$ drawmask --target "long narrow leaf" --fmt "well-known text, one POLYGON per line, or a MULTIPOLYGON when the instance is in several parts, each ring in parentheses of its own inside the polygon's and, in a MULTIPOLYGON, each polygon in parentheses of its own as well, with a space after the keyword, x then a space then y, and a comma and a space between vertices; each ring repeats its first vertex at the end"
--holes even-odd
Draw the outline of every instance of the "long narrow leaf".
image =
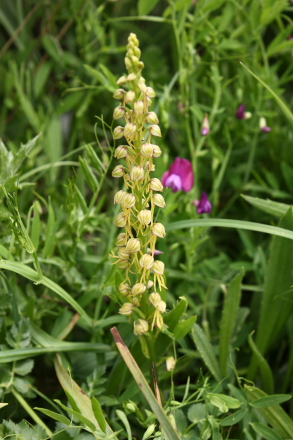
POLYGON ((269 365, 258 349, 252 338, 252 336, 253 332, 249 335, 248 340, 249 344, 257 360, 261 373, 263 381, 263 386, 266 392, 267 391, 271 395, 274 391, 274 380, 272 372, 269 365))
POLYGON ((221 375, 219 365, 217 361, 215 356, 213 347, 209 341, 207 337, 198 324, 194 324, 192 331, 192 335, 197 348, 203 360, 214 377, 219 383, 221 380, 221 375))
POLYGON ((177 230, 186 228, 197 227, 221 227, 250 230, 269 234, 291 239, 293 241, 293 232, 289 230, 278 227, 263 224, 252 222, 238 220, 222 219, 196 219, 192 220, 186 220, 170 223, 166 228, 167 231, 177 230))
POLYGON ((159 404, 146 380, 140 369, 131 354, 128 348, 121 337, 116 327, 112 327, 111 331, 114 338, 117 346, 125 362, 141 390, 148 402, 152 410, 156 416, 163 428, 168 440, 180 440, 180 439, 177 433, 174 429, 166 415, 163 409, 159 404))

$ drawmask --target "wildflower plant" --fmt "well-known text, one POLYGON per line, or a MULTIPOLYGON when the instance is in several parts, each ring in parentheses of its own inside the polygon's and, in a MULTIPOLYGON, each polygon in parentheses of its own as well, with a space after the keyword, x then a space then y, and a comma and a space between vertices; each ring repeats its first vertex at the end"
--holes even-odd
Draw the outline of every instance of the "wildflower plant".
POLYGON ((156 208, 165 208, 165 201, 162 195, 163 185, 159 179, 152 177, 155 167, 154 160, 160 156, 162 152, 159 146, 154 143, 154 138, 161 137, 158 117, 155 112, 149 110, 153 99, 156 95, 153 89, 147 85, 141 73, 144 65, 140 60, 141 52, 139 48, 139 42, 135 34, 131 33, 128 39, 127 51, 125 59, 125 63, 128 74, 121 76, 116 83, 121 87, 114 92, 114 98, 120 101, 119 106, 114 109, 114 119, 125 119, 125 126, 119 125, 114 130, 114 140, 125 138, 126 143, 118 146, 115 152, 116 159, 125 161, 113 168, 112 177, 117 178, 123 178, 125 186, 123 190, 119 190, 114 197, 114 204, 121 204, 122 211, 116 216, 115 225, 123 230, 118 236, 116 243, 117 249, 116 255, 112 255, 117 261, 118 268, 125 272, 125 277, 119 288, 121 295, 125 297, 125 302, 119 310, 120 314, 128 316, 135 314, 140 318, 134 322, 134 334, 139 335, 147 333, 150 325, 152 331, 154 327, 163 328, 163 319, 162 315, 166 309, 166 303, 157 291, 166 288, 164 276, 164 263, 155 259, 157 240, 166 236, 164 225, 154 220, 156 208))

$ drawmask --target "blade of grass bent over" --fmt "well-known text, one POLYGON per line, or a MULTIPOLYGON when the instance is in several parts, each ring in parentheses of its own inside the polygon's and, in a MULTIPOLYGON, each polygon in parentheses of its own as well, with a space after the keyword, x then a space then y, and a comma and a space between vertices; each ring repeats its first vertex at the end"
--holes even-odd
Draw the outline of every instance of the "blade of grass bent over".
POLYGON ((165 413, 163 409, 159 404, 154 395, 150 387, 141 371, 136 362, 132 356, 129 350, 118 331, 116 327, 111 328, 111 332, 115 340, 117 346, 125 362, 141 390, 148 402, 152 410, 156 416, 163 428, 165 433, 169 440, 180 440, 180 438, 172 426, 165 413))
POLYGON ((268 85, 259 77, 254 73, 245 65, 241 62, 239 63, 254 77, 270 92, 275 99, 286 117, 293 123, 293 114, 288 107, 280 98, 272 88, 268 85))

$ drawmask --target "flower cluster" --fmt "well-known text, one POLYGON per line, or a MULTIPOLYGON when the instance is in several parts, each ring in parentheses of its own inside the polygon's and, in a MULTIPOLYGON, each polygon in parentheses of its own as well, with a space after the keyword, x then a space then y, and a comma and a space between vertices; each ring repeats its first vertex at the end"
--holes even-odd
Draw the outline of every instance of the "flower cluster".
POLYGON ((119 311, 123 316, 137 314, 140 318, 134 322, 134 333, 139 336, 148 332, 149 326, 163 328, 163 319, 162 315, 166 309, 166 304, 156 290, 161 291, 162 287, 166 288, 164 278, 164 263, 154 258, 157 254, 156 243, 158 238, 164 238, 166 234, 163 224, 153 220, 156 207, 164 208, 166 204, 162 194, 163 186, 159 178, 153 178, 151 173, 155 170, 154 160, 162 154, 160 147, 153 143, 153 139, 161 136, 158 117, 155 112, 149 110, 155 95, 154 90, 146 85, 145 80, 141 74, 144 65, 140 58, 141 53, 138 40, 135 34, 131 33, 128 39, 127 52, 125 59, 125 63, 128 74, 120 77, 117 83, 120 88, 114 92, 114 98, 121 102, 114 110, 114 119, 125 119, 125 126, 117 126, 114 130, 114 139, 126 138, 126 144, 116 147, 115 158, 126 162, 113 168, 112 177, 124 179, 125 189, 117 192, 114 197, 114 203, 121 205, 122 211, 117 215, 115 223, 118 228, 123 228, 116 241, 117 255, 113 255, 119 268, 125 270, 125 278, 119 287, 119 291, 127 299, 119 311))
MULTIPOLYGON (((246 112, 246 104, 244 103, 240 105, 236 113, 236 117, 239 119, 248 119, 252 117, 252 113, 250 112, 246 112)), ((265 118, 264 117, 260 117, 259 126, 261 131, 267 133, 271 131, 271 127, 268 126, 265 118)))

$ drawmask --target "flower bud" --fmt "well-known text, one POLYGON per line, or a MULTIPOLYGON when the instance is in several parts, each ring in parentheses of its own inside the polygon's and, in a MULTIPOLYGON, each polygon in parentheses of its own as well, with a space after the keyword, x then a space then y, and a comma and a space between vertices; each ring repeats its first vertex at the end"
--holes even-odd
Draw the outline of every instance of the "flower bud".
POLYGON ((115 220, 115 225, 118 227, 125 227, 127 223, 127 219, 125 214, 126 213, 122 212, 118 214, 115 220))
POLYGON ((126 103, 131 102, 133 102, 135 99, 135 92, 131 90, 127 92, 125 98, 126 103))
POLYGON ((141 91, 141 92, 145 93, 147 88, 145 84, 145 83, 142 78, 141 78, 139 82, 138 81, 138 86, 141 91))
POLYGON ((128 260, 130 256, 130 254, 126 251, 126 247, 120 247, 118 250, 118 257, 122 260, 128 260))
POLYGON ((156 274, 163 275, 164 273, 164 268, 165 266, 163 262, 158 260, 157 259, 154 263, 153 267, 152 268, 153 272, 158 273, 156 274))
POLYGON ((153 125, 149 127, 150 132, 153 136, 162 137, 160 127, 157 125, 153 125))
POLYGON ((152 180, 151 178, 150 185, 150 189, 156 191, 163 191, 163 186, 161 182, 158 178, 153 178, 152 180))
POLYGON ((118 247, 125 246, 126 244, 126 233, 120 233, 117 238, 116 242, 116 246, 118 247))
POLYGON ((156 292, 154 292, 149 296, 149 300, 152 305, 156 308, 157 306, 160 302, 162 300, 160 294, 156 292))
POLYGON ((134 166, 130 174, 130 178, 132 181, 136 181, 140 180, 144 178, 144 171, 142 167, 138 166, 134 166))
POLYGON ((162 195, 160 194, 154 194, 152 198, 152 203, 157 206, 163 208, 165 208, 166 204, 164 199, 162 195))
POLYGON ((168 371, 173 371, 175 367, 176 363, 176 361, 173 356, 166 358, 166 367, 168 371))
POLYGON ((140 251, 140 240, 136 238, 132 238, 130 239, 129 239, 126 245, 126 251, 130 253, 134 253, 140 251))
POLYGON ((129 400, 128 402, 124 402, 123 405, 123 407, 126 413, 128 414, 138 411, 138 409, 137 405, 133 402, 129 400))
POLYGON ((138 295, 142 295, 145 291, 146 290, 146 286, 145 285, 141 283, 139 283, 135 284, 132 288, 132 295, 134 296, 138 295))
POLYGON ((127 83, 127 77, 123 75, 124 76, 122 76, 118 79, 116 83, 118 84, 116 85, 121 85, 127 83))
POLYGON ((155 90, 154 92, 153 88, 149 87, 146 87, 146 92, 145 90, 146 95, 150 98, 154 98, 156 95, 155 90))
POLYGON ((142 225, 147 226, 151 223, 152 219, 152 214, 150 210, 141 210, 138 215, 137 217, 139 221, 142 225))
POLYGON ((123 107, 119 106, 114 109, 113 116, 114 119, 119 119, 124 117, 126 111, 125 110, 123 107))
POLYGON ((135 298, 131 298, 133 299, 131 300, 133 305, 136 307, 139 307, 140 306, 140 302, 138 298, 137 297, 133 297, 135 298))
POLYGON ((125 158, 128 154, 128 150, 126 146, 120 145, 122 146, 118 146, 115 151, 114 156, 115 158, 119 160, 120 159, 125 158))
POLYGON ((147 95, 146 100, 147 105, 149 108, 152 104, 152 101, 147 95))
POLYGON ((131 303, 125 302, 127 303, 124 303, 122 307, 119 309, 119 313, 123 315, 131 315, 133 312, 134 305, 131 303))
POLYGON ((144 254, 139 261, 140 266, 143 268, 147 270, 150 270, 152 267, 154 263, 154 260, 152 256, 148 254, 144 254))
POLYGON ((124 89, 118 89, 114 92, 113 97, 116 99, 120 100, 124 98, 125 93, 126 93, 124 89))
POLYGON ((148 330, 149 325, 148 325, 147 321, 146 321, 142 319, 138 319, 138 321, 135 321, 134 324, 134 334, 138 336, 141 335, 145 334, 148 330))
POLYGON ((123 260, 117 260, 119 261, 118 266, 118 268, 123 269, 128 269, 130 265, 130 264, 129 260, 125 260, 127 259, 123 260))
POLYGON ((124 128, 122 126, 119 126, 115 127, 113 134, 113 138, 116 139, 114 140, 122 138, 124 135, 124 128))
POLYGON ((121 190, 117 192, 114 197, 114 204, 121 204, 122 200, 126 193, 125 191, 121 190))
POLYGON ((125 193, 124 197, 122 199, 121 204, 123 208, 128 209, 132 208, 135 204, 136 198, 135 200, 135 195, 130 193, 125 193))
POLYGON ((208 114, 206 114, 203 121, 202 126, 202 135, 205 136, 209 134, 210 130, 210 126, 208 116, 208 114))
POLYGON ((136 101, 134 104, 134 109, 135 113, 139 115, 143 115, 144 113, 144 105, 143 101, 136 101))
POLYGON ((152 234, 153 234, 161 238, 164 238, 166 235, 165 228, 163 224, 161 223, 156 223, 152 226, 151 230, 152 234))
POLYGON ((128 57, 124 57, 126 58, 124 59, 127 70, 131 68, 132 67, 132 63, 130 59, 128 57))
POLYGON ((127 123, 125 126, 124 131, 124 136, 127 138, 132 137, 136 132, 136 128, 137 130, 136 124, 131 123, 127 123))
POLYGON ((123 165, 119 165, 115 167, 112 172, 112 176, 116 178, 122 177, 124 174, 124 169, 123 165))
POLYGON ((139 47, 134 47, 133 51, 134 49, 134 55, 138 58, 140 58, 141 54, 141 49, 140 51, 139 47))
POLYGON ((139 59, 134 55, 130 57, 132 58, 131 59, 133 66, 137 66, 139 62, 139 59))
POLYGON ((144 143, 141 147, 140 151, 141 153, 144 157, 148 158, 152 157, 154 148, 153 144, 149 143, 144 143))
POLYGON ((136 74, 134 73, 130 73, 127 77, 127 79, 130 83, 130 81, 134 81, 136 78, 136 74))
POLYGON ((162 153, 162 151, 159 146, 155 145, 153 147, 153 157, 156 158, 160 157, 162 153))
POLYGON ((164 313, 166 310, 166 302, 162 301, 161 301, 157 304, 156 309, 157 310, 162 313, 164 313))
POLYGON ((158 124, 159 122, 159 120, 155 112, 151 111, 152 112, 149 112, 146 118, 146 121, 151 124, 158 124))
POLYGON ((147 284, 147 289, 150 290, 151 290, 154 285, 154 282, 150 280, 149 280, 147 284))
POLYGON ((125 283, 121 283, 119 286, 119 290, 120 292, 123 296, 127 296, 129 293, 131 289, 129 285, 130 284, 125 283))

